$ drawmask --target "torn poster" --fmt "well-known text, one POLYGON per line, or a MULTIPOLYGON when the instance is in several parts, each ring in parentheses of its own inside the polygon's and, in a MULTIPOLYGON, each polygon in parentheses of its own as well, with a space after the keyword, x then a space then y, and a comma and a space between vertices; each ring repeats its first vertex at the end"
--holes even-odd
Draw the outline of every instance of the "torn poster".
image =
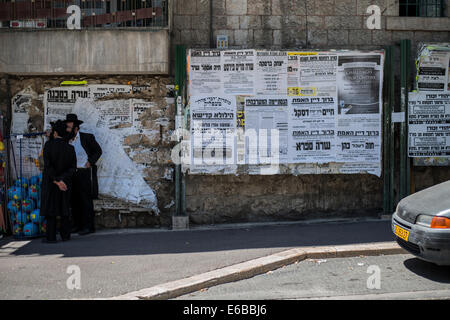
MULTIPOLYGON (((130 107, 130 100, 95 101, 88 99, 78 99, 73 107, 72 112, 78 114, 80 120, 84 121, 82 127, 82 131, 94 134, 97 141, 102 148, 103 152, 98 164, 99 193, 111 196, 123 200, 148 207, 158 214, 157 198, 155 193, 144 180, 143 166, 140 166, 131 160, 129 156, 124 152, 123 143, 125 137, 136 133, 133 127, 110 127, 110 122, 104 120, 104 112, 101 110, 119 110, 118 116, 122 116, 122 111, 130 107)), ((108 116, 112 115, 108 111, 108 116)))
POLYGON ((12 144, 11 156, 11 160, 10 164, 13 176, 16 177, 20 176, 20 170, 22 170, 22 176, 29 177, 40 173, 40 169, 39 158, 45 141, 43 135, 27 137, 15 136, 30 133, 35 133, 42 130, 42 121, 35 122, 29 115, 41 115, 41 111, 36 104, 40 99, 37 93, 30 88, 26 88, 15 95, 12 99, 11 144, 12 144))

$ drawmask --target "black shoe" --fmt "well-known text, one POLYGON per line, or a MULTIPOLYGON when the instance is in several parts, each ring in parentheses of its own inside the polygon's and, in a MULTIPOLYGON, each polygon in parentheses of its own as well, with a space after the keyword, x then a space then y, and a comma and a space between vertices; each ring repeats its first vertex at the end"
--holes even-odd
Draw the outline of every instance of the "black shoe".
POLYGON ((42 239, 42 243, 57 243, 57 241, 55 240, 42 239))

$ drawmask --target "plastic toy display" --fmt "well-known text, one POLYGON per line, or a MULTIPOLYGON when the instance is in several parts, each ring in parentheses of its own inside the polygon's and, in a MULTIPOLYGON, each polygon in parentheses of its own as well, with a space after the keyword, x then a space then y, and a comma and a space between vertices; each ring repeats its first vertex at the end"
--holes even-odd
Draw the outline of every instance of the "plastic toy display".
POLYGON ((8 201, 7 207, 13 224, 13 234, 15 238, 26 238, 42 236, 46 233, 46 223, 45 218, 40 216, 40 195, 42 175, 38 175, 28 178, 19 178, 14 181, 14 185, 7 190, 8 201))

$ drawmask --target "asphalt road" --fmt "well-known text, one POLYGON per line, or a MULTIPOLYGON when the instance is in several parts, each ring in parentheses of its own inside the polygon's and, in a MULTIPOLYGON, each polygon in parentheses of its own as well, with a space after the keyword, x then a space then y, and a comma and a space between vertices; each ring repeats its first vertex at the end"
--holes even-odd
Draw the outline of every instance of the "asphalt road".
POLYGON ((450 299, 450 267, 439 266, 420 260, 409 254, 344 258, 320 259, 308 259, 249 279, 217 286, 177 298, 179 300, 190 299, 195 300, 200 299, 249 300, 274 299, 368 299, 372 300, 383 299, 450 299), (379 270, 379 290, 375 281, 369 281, 370 289, 367 284, 369 276, 374 280, 375 272, 369 266, 377 266, 379 270))
POLYGON ((211 228, 207 230, 173 231, 155 231, 132 233, 111 232, 105 235, 96 234, 74 237, 71 241, 54 244, 43 244, 40 239, 25 241, 0 240, 0 299, 54 299, 103 298, 116 296, 209 271, 300 246, 319 246, 392 241, 394 239, 389 221, 378 220, 347 223, 325 223, 253 226, 249 225, 226 229, 211 228), (66 282, 71 275, 67 273, 67 268, 72 265, 79 266, 81 274, 81 289, 68 290, 66 282))

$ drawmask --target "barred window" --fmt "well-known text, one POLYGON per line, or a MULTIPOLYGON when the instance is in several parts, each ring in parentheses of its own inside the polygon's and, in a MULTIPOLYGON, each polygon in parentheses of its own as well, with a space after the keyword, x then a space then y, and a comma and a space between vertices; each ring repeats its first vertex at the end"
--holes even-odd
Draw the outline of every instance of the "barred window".
POLYGON ((80 7, 81 13, 81 26, 84 28, 94 28, 153 27, 168 27, 168 4, 169 0, 0 0, 0 27, 29 28, 66 28, 66 21, 68 16, 67 9, 70 5, 76 5, 80 7))
POLYGON ((426 17, 444 17, 445 7, 445 0, 400 0, 400 16, 426 17))

